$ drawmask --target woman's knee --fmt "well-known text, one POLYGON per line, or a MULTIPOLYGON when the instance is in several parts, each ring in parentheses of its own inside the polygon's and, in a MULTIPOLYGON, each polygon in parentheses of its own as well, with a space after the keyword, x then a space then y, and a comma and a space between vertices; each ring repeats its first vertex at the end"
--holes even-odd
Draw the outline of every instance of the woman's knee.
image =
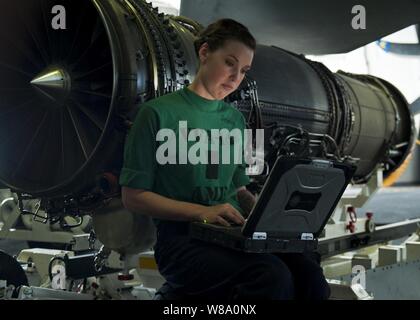
POLYGON ((302 281, 300 281, 295 284, 297 297, 298 299, 309 300, 327 300, 330 296, 331 291, 328 283, 325 278, 321 269, 317 270, 312 270, 312 272, 308 271, 308 276, 302 281))
POLYGON ((331 292, 331 291, 330 287, 323 274, 321 273, 316 280, 316 281, 313 282, 309 297, 308 298, 312 300, 325 300, 329 299, 331 292))
POLYGON ((325 300, 329 298, 330 294, 330 288, 323 273, 323 270, 320 266, 320 256, 316 253, 307 253, 305 254, 289 254, 281 255, 280 258, 285 261, 285 262, 293 274, 295 286, 296 299, 311 300, 325 300))

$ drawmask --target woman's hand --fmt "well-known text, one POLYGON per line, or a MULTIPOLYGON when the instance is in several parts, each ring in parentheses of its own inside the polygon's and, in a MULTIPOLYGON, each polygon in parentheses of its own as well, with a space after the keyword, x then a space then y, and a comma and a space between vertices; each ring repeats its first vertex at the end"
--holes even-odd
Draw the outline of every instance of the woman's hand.
POLYGON ((122 187, 122 200, 125 207, 131 211, 149 215, 154 218, 178 221, 197 221, 215 224, 220 224, 226 226, 230 226, 229 222, 242 225, 245 221, 241 213, 228 203, 211 206, 206 206, 199 204, 179 201, 167 198, 156 193, 140 189, 134 189, 127 187, 122 187))
POLYGON ((242 188, 237 189, 237 198, 240 206, 243 211, 245 217, 248 217, 252 210, 256 202, 256 199, 254 195, 244 187, 240 187, 242 188))
POLYGON ((226 204, 221 204, 213 206, 205 207, 201 210, 199 217, 201 222, 209 223, 214 224, 220 224, 226 226, 230 226, 232 222, 241 225, 243 225, 245 221, 243 217, 239 211, 234 208, 230 203, 224 203, 226 204), (231 223, 227 222, 231 220, 231 223))

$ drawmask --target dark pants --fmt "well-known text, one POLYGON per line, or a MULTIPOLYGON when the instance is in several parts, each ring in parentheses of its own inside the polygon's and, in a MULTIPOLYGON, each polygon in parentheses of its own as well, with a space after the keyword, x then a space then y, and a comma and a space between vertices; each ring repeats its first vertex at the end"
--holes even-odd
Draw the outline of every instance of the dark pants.
MULTIPOLYGON (((280 254, 268 254, 246 253, 233 250, 195 240, 189 239, 185 232, 170 231, 166 228, 159 228, 158 241, 155 247, 155 255, 160 272, 171 286, 191 299, 223 300, 227 301, 252 299, 267 300, 287 300, 291 299, 310 300, 322 300, 329 298, 330 290, 319 264, 319 257, 318 253, 298 254, 294 253, 280 254)), ((179 224, 180 230, 184 228, 183 224, 179 224)))

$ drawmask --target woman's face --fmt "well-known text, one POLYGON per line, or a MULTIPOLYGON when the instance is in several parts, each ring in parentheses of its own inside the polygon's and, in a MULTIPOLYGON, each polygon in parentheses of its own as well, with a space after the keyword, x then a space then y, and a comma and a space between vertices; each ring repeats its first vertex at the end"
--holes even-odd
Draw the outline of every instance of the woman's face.
POLYGON ((203 44, 199 52, 200 61, 201 63, 199 73, 202 83, 206 91, 207 98, 221 100, 236 90, 242 81, 246 73, 251 67, 254 54, 253 50, 249 48, 244 44, 238 41, 233 40, 229 40, 225 42, 224 46, 212 52, 210 51, 207 43, 203 44))

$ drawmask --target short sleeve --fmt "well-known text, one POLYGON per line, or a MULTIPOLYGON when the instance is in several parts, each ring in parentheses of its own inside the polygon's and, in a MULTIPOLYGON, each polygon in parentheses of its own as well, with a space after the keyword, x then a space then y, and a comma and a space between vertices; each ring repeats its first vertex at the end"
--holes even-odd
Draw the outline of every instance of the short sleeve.
POLYGON ((127 137, 124 150, 124 161, 119 180, 120 185, 136 189, 152 190, 154 182, 156 169, 156 162, 155 158, 156 148, 156 136, 159 126, 159 117, 155 110, 149 106, 143 104, 140 109, 130 130, 127 137))
POLYGON ((237 127, 241 130, 243 139, 242 140, 243 144, 242 153, 242 163, 237 165, 236 169, 235 169, 232 181, 236 189, 249 184, 250 180, 248 175, 246 175, 246 164, 244 155, 245 139, 245 133, 244 129, 246 128, 245 121, 245 120, 242 114, 238 110, 240 120, 239 121, 237 127))

